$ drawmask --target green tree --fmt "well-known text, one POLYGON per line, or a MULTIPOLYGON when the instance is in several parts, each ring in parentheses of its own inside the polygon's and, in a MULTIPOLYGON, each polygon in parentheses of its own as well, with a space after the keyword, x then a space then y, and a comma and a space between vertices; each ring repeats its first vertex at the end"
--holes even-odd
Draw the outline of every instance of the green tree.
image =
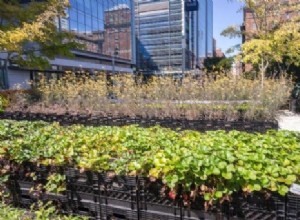
POLYGON ((263 83, 267 69, 272 65, 278 65, 279 63, 281 73, 286 72, 292 66, 299 66, 300 56, 299 50, 300 48, 300 27, 298 11, 300 10, 300 3, 296 0, 283 1, 277 0, 243 0, 247 9, 251 10, 255 27, 255 29, 249 31, 245 30, 241 30, 236 27, 232 26, 223 31, 222 34, 229 37, 244 36, 246 41, 241 47, 241 53, 239 57, 243 62, 253 64, 253 66, 257 66, 263 83))
POLYGON ((219 72, 220 71, 227 71, 231 70, 232 65, 233 61, 233 58, 231 57, 228 58, 224 57, 209 57, 205 59, 203 64, 204 64, 205 69, 209 72, 215 71, 219 72))
POLYGON ((23 67, 31 68, 32 67, 42 69, 49 67, 49 59, 53 59, 56 55, 69 56, 73 56, 69 49, 81 47, 80 45, 73 40, 74 36, 68 32, 59 30, 56 24, 59 18, 66 16, 65 11, 69 4, 68 0, 51 0, 43 2, 37 2, 33 1, 25 6, 21 4, 16 0, 0 0, 0 53, 5 54, 4 66, 7 73, 8 63, 15 63, 23 67))

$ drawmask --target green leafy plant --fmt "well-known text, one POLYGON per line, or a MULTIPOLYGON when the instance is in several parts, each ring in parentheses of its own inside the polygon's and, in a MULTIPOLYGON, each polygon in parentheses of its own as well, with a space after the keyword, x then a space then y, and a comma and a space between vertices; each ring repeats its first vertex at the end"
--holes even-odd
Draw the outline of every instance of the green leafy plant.
POLYGON ((66 190, 66 186, 65 185, 66 181, 66 177, 67 176, 56 173, 52 173, 54 174, 49 175, 47 179, 47 182, 45 186, 46 191, 52 193, 60 193, 66 190))
POLYGON ((8 102, 5 98, 0 95, 0 112, 1 112, 8 106, 8 102))
POLYGON ((27 211, 15 208, 7 205, 3 203, 0 203, 0 219, 18 220, 28 220, 32 219, 32 217, 27 211))
POLYGON ((50 202, 45 204, 44 204, 40 202, 34 206, 32 206, 31 211, 15 208, 11 206, 7 205, 3 203, 0 203, 0 219, 3 220, 32 220, 30 219, 37 220, 50 220, 48 219, 55 220, 87 220, 87 218, 82 217, 58 215, 55 209, 55 208, 50 202))
MULTIPOLYGON (((194 131, 183 131, 179 132, 157 126, 149 128, 143 128, 136 126, 112 127, 105 126, 101 127, 86 127, 79 125, 64 127, 56 123, 50 124, 42 122, 20 122, 8 120, 0 120, 0 157, 9 159, 19 163, 26 161, 47 165, 58 165, 71 166, 83 170, 90 170, 100 172, 114 171, 115 173, 127 175, 138 175, 151 178, 152 180, 161 179, 172 192, 177 190, 179 186, 183 186, 185 192, 193 197, 201 196, 210 203, 218 200, 222 201, 235 192, 242 190, 247 194, 255 191, 268 192, 277 192, 281 195, 286 195, 291 184, 299 183, 300 163, 300 133, 288 131, 270 131, 265 134, 240 132, 236 131, 212 131, 201 133, 194 131)), ((47 189, 52 192, 58 185, 57 192, 63 189, 64 175, 49 175, 47 189)))
POLYGON ((37 202, 39 203, 33 205, 31 208, 31 213, 33 213, 34 219, 39 220, 47 220, 51 219, 56 220, 87 220, 88 218, 72 216, 66 216, 58 215, 57 211, 55 206, 53 206, 52 202, 48 202, 45 204, 41 202, 37 202))

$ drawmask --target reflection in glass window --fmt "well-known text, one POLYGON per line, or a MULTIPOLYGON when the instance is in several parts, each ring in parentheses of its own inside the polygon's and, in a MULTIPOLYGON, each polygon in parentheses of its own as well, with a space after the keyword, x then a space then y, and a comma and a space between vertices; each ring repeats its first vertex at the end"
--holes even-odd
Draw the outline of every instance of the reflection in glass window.
POLYGON ((85 44, 88 51, 105 54, 111 56, 116 56, 130 61, 132 56, 131 47, 132 34, 131 27, 131 17, 130 0, 71 0, 70 2, 71 6, 69 10, 69 29, 76 34, 78 41, 85 44), (119 50, 117 55, 115 52, 116 48, 119 50))
MULTIPOLYGON (((77 2, 77 9, 81 11, 84 11, 85 5, 84 0, 76 0, 77 2)), ((72 5, 71 6, 72 8, 72 5)))
POLYGON ((78 26, 76 25, 78 25, 77 21, 71 20, 70 21, 70 30, 73 32, 77 32, 78 28, 78 26))

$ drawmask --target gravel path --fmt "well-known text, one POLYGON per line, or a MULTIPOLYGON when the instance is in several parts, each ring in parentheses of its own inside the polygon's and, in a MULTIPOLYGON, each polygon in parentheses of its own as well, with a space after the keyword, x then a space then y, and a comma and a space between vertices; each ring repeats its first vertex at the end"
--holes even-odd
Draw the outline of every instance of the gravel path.
POLYGON ((300 133, 300 114, 296 114, 286 110, 282 111, 280 111, 278 116, 277 117, 279 124, 279 129, 286 130, 299 131, 300 133))

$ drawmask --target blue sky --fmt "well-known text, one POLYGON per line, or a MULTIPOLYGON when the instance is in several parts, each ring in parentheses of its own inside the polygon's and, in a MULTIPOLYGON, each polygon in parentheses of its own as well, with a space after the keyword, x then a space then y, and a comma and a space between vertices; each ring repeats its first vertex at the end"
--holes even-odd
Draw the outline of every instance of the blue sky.
POLYGON ((241 39, 239 38, 232 39, 226 38, 220 35, 221 32, 227 27, 231 25, 241 25, 243 21, 243 14, 242 10, 240 10, 243 4, 237 0, 213 0, 214 8, 213 7, 214 12, 213 21, 214 28, 213 29, 214 33, 213 35, 217 42, 217 48, 221 48, 224 53, 227 49, 234 45, 241 43, 241 39))

